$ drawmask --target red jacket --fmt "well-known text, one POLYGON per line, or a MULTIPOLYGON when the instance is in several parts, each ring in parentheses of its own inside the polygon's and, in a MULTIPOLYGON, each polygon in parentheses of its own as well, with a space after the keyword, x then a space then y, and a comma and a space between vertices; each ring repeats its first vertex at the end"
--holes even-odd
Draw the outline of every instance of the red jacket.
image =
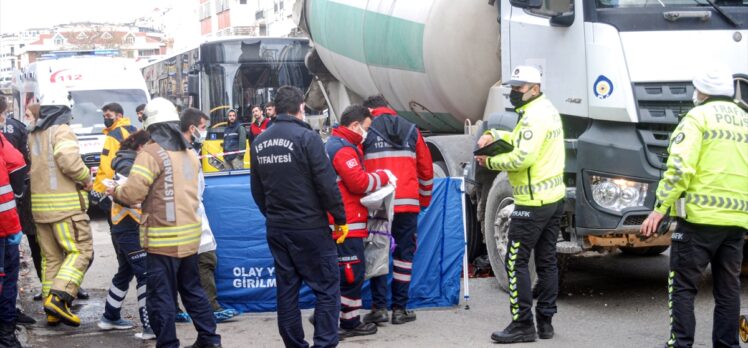
MULTIPOLYGON (((368 237, 367 224, 368 209, 360 203, 360 199, 367 193, 375 191, 388 184, 389 178, 385 172, 367 172, 362 161, 363 157, 359 147, 353 144, 359 144, 362 139, 360 135, 342 126, 334 129, 332 135, 326 143, 326 150, 336 173, 338 185, 344 205, 346 218, 349 230, 348 238, 364 238, 368 237)), ((340 235, 334 234, 333 238, 337 239, 340 235)))
POLYGON ((10 174, 22 169, 26 166, 22 154, 11 145, 4 136, 0 132, 0 238, 4 238, 18 233, 22 230, 16 208, 16 202, 13 188, 11 187, 10 174))
POLYGON ((427 207, 430 203, 433 184, 433 169, 430 151, 425 143, 421 134, 414 124, 398 116, 394 110, 382 107, 371 111, 374 118, 368 132, 367 138, 363 144, 365 166, 371 170, 390 169, 397 178, 397 184, 395 202, 395 213, 420 213, 420 207, 427 207))
POLYGON ((250 131, 253 139, 264 131, 267 127, 269 122, 269 118, 264 118, 262 122, 258 126, 256 122, 252 122, 250 127, 250 131))

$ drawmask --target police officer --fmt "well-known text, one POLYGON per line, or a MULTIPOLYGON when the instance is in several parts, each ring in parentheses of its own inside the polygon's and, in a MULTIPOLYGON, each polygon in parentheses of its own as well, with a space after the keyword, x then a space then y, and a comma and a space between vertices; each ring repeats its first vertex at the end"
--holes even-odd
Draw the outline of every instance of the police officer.
POLYGON ((364 281, 366 266, 364 255, 364 240, 368 235, 367 225, 368 211, 360 202, 364 195, 377 190, 389 183, 389 175, 386 171, 367 172, 363 162, 363 155, 359 147, 365 137, 372 122, 369 110, 361 105, 351 105, 342 114, 339 127, 335 127, 325 146, 332 165, 339 179, 338 184, 344 203, 349 231, 347 238, 339 235, 332 235, 338 244, 338 262, 340 269, 341 304, 340 325, 342 338, 374 334, 378 331, 375 323, 361 323, 359 312, 362 304, 361 289, 364 281))
POLYGON ((556 301, 558 290, 558 273, 556 255, 556 242, 558 237, 565 193, 563 178, 565 152, 562 125, 559 113, 541 91, 541 75, 537 68, 526 66, 516 66, 508 83, 511 87, 510 101, 521 118, 512 133, 489 129, 479 140, 478 145, 482 147, 497 139, 502 139, 513 144, 515 148, 510 152, 491 157, 481 156, 475 157, 479 164, 491 170, 506 171, 513 190, 515 204, 508 233, 508 243, 505 264, 509 282, 511 322, 503 331, 494 332, 491 337, 496 343, 510 343, 535 341, 538 334, 541 339, 551 339, 554 333, 551 320, 557 310, 556 301), (538 280, 537 285, 538 297, 536 307, 537 335, 531 311, 533 299, 532 286, 528 268, 529 257, 534 250, 538 280))
POLYGON ((671 322, 671 332, 667 343, 669 347, 691 347, 694 341, 695 324, 694 301, 702 275, 707 265, 711 263, 714 285, 715 306, 712 338, 714 347, 738 347, 738 324, 740 305, 740 284, 739 277, 744 239, 748 226, 748 126, 748 113, 737 106, 732 99, 734 88, 731 74, 724 68, 715 68, 698 76, 692 81, 695 88, 693 99, 694 106, 681 121, 672 135, 666 171, 658 185, 655 209, 641 226, 643 236, 653 235, 667 213, 678 215, 677 226, 672 236, 668 285, 671 322))
POLYGON ((335 241, 331 238, 327 212, 333 216, 335 233, 345 237, 348 232, 344 208, 336 181, 336 176, 330 163, 319 135, 304 121, 304 104, 303 93, 297 87, 283 86, 276 91, 275 103, 279 114, 274 125, 258 136, 251 147, 251 189, 254 200, 266 219, 268 245, 274 259, 277 283, 277 313, 279 330, 286 347, 307 347, 303 332, 298 304, 299 291, 302 281, 312 289, 316 297, 314 320, 314 347, 335 347, 338 343, 338 322, 340 306, 340 291, 337 252, 335 241))
POLYGON ((198 250, 202 233, 202 221, 198 214, 199 200, 198 191, 199 159, 180 130, 178 114, 173 104, 164 98, 155 98, 148 103, 145 109, 146 119, 145 126, 152 139, 137 155, 126 182, 115 189, 106 189, 114 200, 130 206, 142 203, 144 217, 141 227, 141 244, 147 253, 147 290, 146 305, 152 329, 156 335, 157 347, 179 347, 175 324, 176 312, 176 294, 179 293, 198 333, 194 348, 221 347, 221 337, 216 334, 216 323, 198 276, 198 250))

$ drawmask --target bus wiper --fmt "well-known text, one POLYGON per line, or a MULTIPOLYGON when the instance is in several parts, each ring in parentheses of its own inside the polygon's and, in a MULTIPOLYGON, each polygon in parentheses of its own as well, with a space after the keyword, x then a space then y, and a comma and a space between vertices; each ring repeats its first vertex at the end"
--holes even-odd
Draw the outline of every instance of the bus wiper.
POLYGON ((733 18, 733 17, 723 10, 721 6, 717 5, 714 1, 715 0, 706 0, 716 11, 722 15, 725 19, 736 27, 740 27, 742 23, 733 18))

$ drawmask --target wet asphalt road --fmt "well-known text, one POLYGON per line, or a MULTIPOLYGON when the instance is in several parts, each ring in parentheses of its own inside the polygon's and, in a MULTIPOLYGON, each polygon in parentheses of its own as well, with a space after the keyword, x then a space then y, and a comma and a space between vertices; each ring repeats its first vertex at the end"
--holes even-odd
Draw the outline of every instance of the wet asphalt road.
MULTIPOLYGON (((661 347, 668 335, 668 320, 666 283, 668 254, 652 257, 635 257, 614 253, 609 255, 592 254, 572 259, 558 300, 559 312, 553 320, 557 335, 553 340, 519 345, 526 347, 661 347)), ((502 328, 509 322, 508 296, 500 291, 492 278, 470 280, 470 309, 466 311, 464 299, 457 307, 434 310, 419 310, 417 322, 398 326, 382 325, 376 335, 345 340, 340 347, 495 347, 490 340, 491 332, 502 328)), ((30 327, 23 334, 31 347, 99 347, 114 348, 155 346, 154 342, 144 343, 134 338, 135 329, 113 332, 100 332, 94 324, 103 311, 104 298, 116 265, 105 221, 93 221, 96 258, 83 284, 92 294, 91 300, 77 302, 76 308, 84 324, 76 329, 65 327, 49 328, 41 323, 30 327)), ((218 325, 224 347, 283 347, 277 332, 274 312, 242 315, 229 322, 218 325)), ((707 274, 696 302, 697 334, 695 347, 710 347, 713 301, 711 296, 710 275, 707 274)), ((22 307, 35 318, 42 319, 41 303, 31 301, 32 292, 39 288, 35 275, 30 271, 23 277, 22 307)), ((192 344, 196 336, 191 324, 178 324, 178 332, 183 345, 192 344)), ((125 301, 124 316, 136 322, 136 301, 131 291, 125 301)), ((312 326, 303 319, 307 340, 312 340, 312 326)), ((748 302, 748 290, 744 284, 742 300, 748 302)), ((310 311, 302 311, 304 319, 310 315, 310 311)), ((748 303, 742 312, 748 315, 748 303)))

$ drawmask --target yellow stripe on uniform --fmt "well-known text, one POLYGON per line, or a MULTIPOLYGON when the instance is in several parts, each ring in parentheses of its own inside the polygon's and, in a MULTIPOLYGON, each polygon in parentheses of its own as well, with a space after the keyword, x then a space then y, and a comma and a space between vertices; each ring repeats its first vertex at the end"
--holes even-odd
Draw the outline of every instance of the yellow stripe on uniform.
POLYGON ((138 165, 134 165, 131 169, 131 174, 137 174, 147 179, 150 184, 154 181, 154 175, 148 168, 138 165))
POLYGON ((63 149, 68 148, 78 148, 78 143, 75 141, 69 140, 65 140, 67 141, 62 141, 55 144, 53 151, 53 154, 56 155, 63 149))

